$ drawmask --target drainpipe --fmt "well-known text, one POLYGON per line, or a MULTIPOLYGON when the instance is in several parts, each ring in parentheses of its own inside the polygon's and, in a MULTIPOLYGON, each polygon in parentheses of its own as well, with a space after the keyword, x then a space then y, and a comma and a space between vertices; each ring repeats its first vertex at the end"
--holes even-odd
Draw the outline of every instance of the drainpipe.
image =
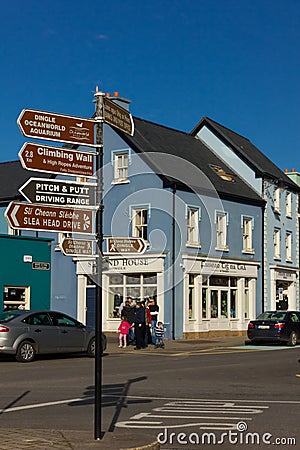
POLYGON ((175 283, 176 279, 175 268, 175 262, 176 258, 175 245, 176 240, 175 237, 176 215, 176 211, 175 206, 176 208, 176 184, 174 184, 172 190, 172 195, 173 193, 172 200, 172 339, 175 340, 175 283))
MULTIPOLYGON (((265 222, 265 218, 266 202, 262 207, 262 256, 262 296, 261 294, 262 302, 262 312, 264 312, 264 299, 265 279, 265 237, 264 228, 265 222)), ((264 179, 262 184, 263 188, 262 197, 264 201, 265 199, 265 183, 264 179)))

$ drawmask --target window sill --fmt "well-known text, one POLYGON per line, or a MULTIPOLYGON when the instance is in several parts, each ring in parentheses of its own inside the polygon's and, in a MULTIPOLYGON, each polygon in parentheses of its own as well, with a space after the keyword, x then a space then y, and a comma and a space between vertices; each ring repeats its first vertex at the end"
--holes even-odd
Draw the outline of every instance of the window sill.
POLYGON ((294 219, 293 218, 292 214, 286 214, 286 218, 290 219, 294 219))
POLYGON ((216 247, 215 250, 218 251, 227 251, 228 252, 229 251, 229 247, 227 245, 223 247, 216 247))
POLYGON ((200 243, 196 243, 188 242, 186 243, 186 247, 199 248, 199 249, 201 248, 201 244, 200 243))
POLYGON ((280 215, 281 215, 281 210, 275 207, 274 209, 274 213, 280 215))
POLYGON ((254 255, 255 253, 254 249, 243 249, 242 252, 244 254, 250 254, 254 255))
POLYGON ((289 263, 293 263, 293 260, 291 259, 286 259, 286 262, 289 263))
POLYGON ((281 257, 277 255, 278 256, 274 256, 274 260, 281 261, 281 257))
POLYGON ((130 183, 130 180, 129 179, 125 179, 123 180, 114 180, 110 183, 113 185, 122 184, 126 184, 130 183))

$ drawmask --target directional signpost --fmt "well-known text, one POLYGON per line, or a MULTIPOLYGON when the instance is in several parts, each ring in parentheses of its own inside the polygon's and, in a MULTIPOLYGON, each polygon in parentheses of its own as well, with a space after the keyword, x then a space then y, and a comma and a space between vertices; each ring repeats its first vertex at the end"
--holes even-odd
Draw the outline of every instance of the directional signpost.
POLYGON ((93 256, 93 243, 96 241, 89 239, 80 239, 68 238, 64 238, 60 245, 63 253, 67 256, 93 256))
POLYGON ((80 209, 76 210, 72 208, 36 205, 37 204, 28 204, 16 202, 11 202, 4 213, 11 228, 16 229, 21 229, 68 233, 93 234, 93 211, 90 209, 80 209))
POLYGON ((65 206, 65 205, 77 207, 95 206, 95 194, 96 184, 84 184, 66 181, 31 178, 18 190, 31 203, 58 205, 65 206))
POLYGON ((109 124, 121 130, 130 135, 134 135, 134 124, 132 116, 128 111, 118 105, 114 102, 110 100, 106 97, 103 98, 104 104, 104 121, 109 124))
POLYGON ((80 145, 95 146, 94 137, 94 129, 95 121, 90 119, 86 119, 64 115, 28 109, 24 109, 19 116, 17 122, 20 129, 24 136, 41 139, 42 140, 61 141, 69 143, 75 143, 80 145))
POLYGON ((46 172, 54 174, 59 174, 75 176, 80 176, 90 178, 97 178, 94 175, 94 171, 95 153, 48 146, 44 146, 36 143, 25 143, 19 152, 19 156, 22 166, 26 169, 41 172, 46 172))
POLYGON ((124 254, 125 253, 137 253, 141 254, 145 252, 147 245, 144 239, 140 238, 122 237, 106 237, 107 243, 107 251, 109 254, 118 253, 124 254))

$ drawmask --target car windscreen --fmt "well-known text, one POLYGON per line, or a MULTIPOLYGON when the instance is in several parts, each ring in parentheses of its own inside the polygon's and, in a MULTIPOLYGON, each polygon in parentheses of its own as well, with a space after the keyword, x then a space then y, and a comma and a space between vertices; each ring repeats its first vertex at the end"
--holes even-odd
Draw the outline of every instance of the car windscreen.
POLYGON ((276 312, 272 311, 274 312, 265 312, 261 314, 257 317, 257 320, 270 320, 279 321, 286 320, 287 316, 287 313, 283 312, 276 312))
POLYGON ((12 311, 8 311, 0 312, 0 323, 3 323, 8 322, 16 317, 21 315, 24 314, 24 311, 14 310, 10 310, 12 311))

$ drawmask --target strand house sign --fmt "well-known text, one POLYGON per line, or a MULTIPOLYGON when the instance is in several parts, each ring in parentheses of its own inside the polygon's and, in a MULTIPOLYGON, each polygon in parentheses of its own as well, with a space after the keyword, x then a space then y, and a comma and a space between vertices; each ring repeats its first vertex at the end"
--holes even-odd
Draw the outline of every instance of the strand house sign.
POLYGON ((24 136, 45 140, 60 141, 68 143, 73 143, 90 146, 95 146, 94 139, 95 139, 94 130, 95 121, 91 119, 87 119, 40 111, 28 109, 24 109, 19 116, 17 122, 20 129, 24 136))

